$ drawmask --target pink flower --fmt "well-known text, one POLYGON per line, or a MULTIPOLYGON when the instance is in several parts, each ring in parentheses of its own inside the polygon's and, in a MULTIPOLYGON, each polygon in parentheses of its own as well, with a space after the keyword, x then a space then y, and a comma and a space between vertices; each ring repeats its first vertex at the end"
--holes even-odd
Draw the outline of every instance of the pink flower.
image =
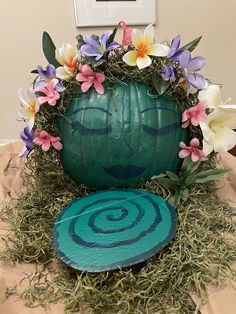
POLYGON ((205 111, 207 107, 207 102, 205 101, 200 101, 197 105, 188 109, 183 112, 182 117, 182 122, 185 122, 182 124, 182 128, 186 128, 190 123, 195 126, 199 125, 200 122, 205 122, 207 119, 207 115, 205 111))
POLYGON ((190 142, 190 146, 186 146, 184 142, 180 142, 179 146, 183 149, 179 152, 179 157, 181 158, 185 158, 191 154, 191 158, 193 162, 196 162, 200 160, 200 161, 207 160, 207 158, 203 151, 202 150, 198 148, 200 144, 198 139, 197 138, 193 138, 190 142))
POLYGON ((39 146, 42 146, 42 150, 44 151, 48 151, 51 146, 52 145, 56 150, 60 150, 62 149, 62 145, 60 142, 60 137, 55 137, 47 133, 46 131, 37 129, 35 131, 35 138, 33 139, 33 143, 39 146))
POLYGON ((128 29, 127 26, 125 22, 121 20, 120 25, 123 30, 123 34, 122 43, 123 46, 128 45, 130 45, 132 42, 132 33, 133 29, 129 27, 128 29))
POLYGON ((94 85, 94 87, 97 93, 102 94, 104 93, 104 88, 102 84, 104 82, 105 78, 105 77, 104 73, 100 72, 94 72, 89 65, 86 64, 79 67, 81 72, 76 75, 76 80, 80 82, 83 82, 81 86, 81 88, 83 92, 87 92, 92 85, 94 85))
POLYGON ((44 87, 38 87, 34 90, 37 92, 40 92, 46 95, 47 96, 42 96, 38 97, 38 101, 40 105, 44 104, 44 103, 48 102, 49 105, 54 106, 56 105, 56 101, 60 98, 60 94, 59 93, 55 88, 59 81, 58 79, 52 79, 52 80, 46 83, 44 87))

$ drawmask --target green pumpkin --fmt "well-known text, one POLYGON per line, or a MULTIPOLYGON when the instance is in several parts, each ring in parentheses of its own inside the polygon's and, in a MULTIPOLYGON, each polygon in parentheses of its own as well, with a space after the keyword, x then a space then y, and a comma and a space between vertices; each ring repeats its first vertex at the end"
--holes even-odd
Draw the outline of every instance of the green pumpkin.
POLYGON ((127 186, 136 183, 141 178, 148 179, 152 176, 168 170, 175 171, 179 166, 181 161, 178 157, 179 147, 179 142, 187 140, 187 131, 181 127, 181 112, 176 103, 165 95, 158 97, 152 97, 148 94, 149 86, 128 81, 117 84, 114 90, 107 91, 102 95, 97 94, 93 88, 86 94, 75 97, 70 103, 65 113, 65 117, 59 119, 59 125, 60 135, 63 146, 61 153, 61 161, 65 171, 73 180, 80 184, 82 183, 90 187, 98 188, 117 187, 127 186))

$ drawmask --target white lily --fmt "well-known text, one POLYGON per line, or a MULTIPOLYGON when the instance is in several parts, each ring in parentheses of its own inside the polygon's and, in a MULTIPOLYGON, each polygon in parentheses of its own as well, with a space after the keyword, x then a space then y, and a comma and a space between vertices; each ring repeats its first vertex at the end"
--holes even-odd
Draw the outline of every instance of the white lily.
POLYGON ((78 65, 78 55, 76 51, 70 44, 66 44, 64 43, 61 48, 57 48, 55 52, 55 57, 58 62, 63 66, 56 69, 56 77, 60 79, 65 80, 72 78, 76 74, 78 65))
POLYGON ((35 116, 38 111, 40 106, 39 105, 35 94, 32 86, 28 86, 23 88, 18 89, 17 94, 20 100, 21 105, 23 109, 22 108, 22 113, 20 113, 20 114, 24 120, 26 120, 28 122, 29 130, 30 133, 34 125, 35 116))
POLYGON ((136 50, 128 52, 123 56, 123 61, 132 67, 137 65, 139 69, 142 69, 149 66, 153 62, 149 56, 155 56, 164 57, 169 54, 170 48, 165 45, 161 44, 154 44, 154 28, 152 24, 149 24, 145 29, 143 35, 140 30, 134 29, 132 31, 132 44, 135 46, 136 50))
POLYGON ((213 151, 220 153, 226 152, 232 148, 236 145, 236 132, 232 130, 236 128, 236 115, 234 109, 228 109, 221 108, 220 110, 216 109, 211 113, 207 116, 207 121, 199 124, 201 128, 203 136, 203 151, 205 155, 209 155, 213 151))
POLYGON ((229 98, 224 102, 222 101, 221 96, 221 89, 219 85, 210 85, 205 89, 201 90, 198 95, 198 99, 201 101, 205 100, 206 102, 207 100, 208 108, 216 109, 236 109, 236 105, 234 104, 229 104, 229 103, 231 100, 231 98, 229 98))

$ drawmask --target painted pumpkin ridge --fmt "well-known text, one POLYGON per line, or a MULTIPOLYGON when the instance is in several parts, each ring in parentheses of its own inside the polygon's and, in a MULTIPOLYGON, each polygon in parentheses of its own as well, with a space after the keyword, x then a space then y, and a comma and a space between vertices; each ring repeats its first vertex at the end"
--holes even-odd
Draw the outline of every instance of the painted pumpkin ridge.
POLYGON ((175 102, 164 95, 156 99, 148 95, 148 86, 130 81, 125 84, 117 84, 113 93, 108 91, 103 95, 98 95, 93 89, 82 99, 75 98, 71 101, 65 114, 74 125, 81 125, 71 133, 71 128, 66 119, 61 118, 59 122, 60 135, 64 147, 61 153, 61 161, 65 171, 78 183, 83 183, 91 187, 102 188, 113 186, 127 186, 136 182, 142 178, 147 179, 153 175, 168 170, 176 170, 180 162, 178 157, 179 147, 179 142, 186 140, 187 131, 180 126, 181 113, 177 109, 175 102), (89 127, 95 131, 85 132, 89 127), (102 110, 92 110, 97 107, 102 110))

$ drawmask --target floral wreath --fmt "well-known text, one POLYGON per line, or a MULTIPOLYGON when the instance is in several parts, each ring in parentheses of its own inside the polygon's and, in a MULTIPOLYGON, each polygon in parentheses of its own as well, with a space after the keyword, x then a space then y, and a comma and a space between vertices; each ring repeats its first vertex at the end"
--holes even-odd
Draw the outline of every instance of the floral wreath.
MULTIPOLYGON (((170 94, 182 108, 182 128, 189 128, 191 139, 189 143, 180 142, 180 148, 179 157, 188 160, 183 163, 182 168, 186 170, 188 161, 192 164, 191 177, 201 161, 206 161, 211 154, 225 152, 236 146, 236 134, 233 130, 236 126, 235 105, 221 101, 221 86, 212 84, 203 77, 199 72, 205 65, 205 59, 199 56, 193 58, 191 53, 196 47, 202 38, 200 37, 180 48, 180 35, 176 36, 170 43, 154 43, 154 28, 152 24, 148 25, 143 32, 126 26, 123 20, 113 31, 109 30, 104 32, 100 38, 96 35, 77 35, 78 51, 69 44, 63 44, 61 48, 56 48, 49 34, 44 31, 43 38, 43 51, 49 63, 44 69, 40 64, 34 72, 37 76, 32 85, 19 89, 18 94, 22 109, 20 116, 27 124, 19 136, 25 142, 25 146, 19 155, 27 158, 33 149, 40 148, 46 152, 52 147, 58 151, 63 148, 56 126, 50 128, 54 133, 49 132, 47 122, 44 126, 44 120, 40 118, 40 113, 46 111, 54 117, 63 114, 66 106, 75 88, 77 93, 86 93, 91 89, 95 89, 97 93, 102 94, 116 83, 128 79, 138 82, 147 83, 150 87, 150 93, 157 95, 170 94), (123 36, 121 44, 114 40, 119 27, 122 28, 123 36)), ((167 181, 163 182, 163 177, 159 177, 160 183, 167 185, 167 181)), ((173 179, 169 172, 169 180, 173 179)), ((198 178, 198 182, 206 182, 198 178)), ((214 174, 208 172, 208 176, 214 174)))

